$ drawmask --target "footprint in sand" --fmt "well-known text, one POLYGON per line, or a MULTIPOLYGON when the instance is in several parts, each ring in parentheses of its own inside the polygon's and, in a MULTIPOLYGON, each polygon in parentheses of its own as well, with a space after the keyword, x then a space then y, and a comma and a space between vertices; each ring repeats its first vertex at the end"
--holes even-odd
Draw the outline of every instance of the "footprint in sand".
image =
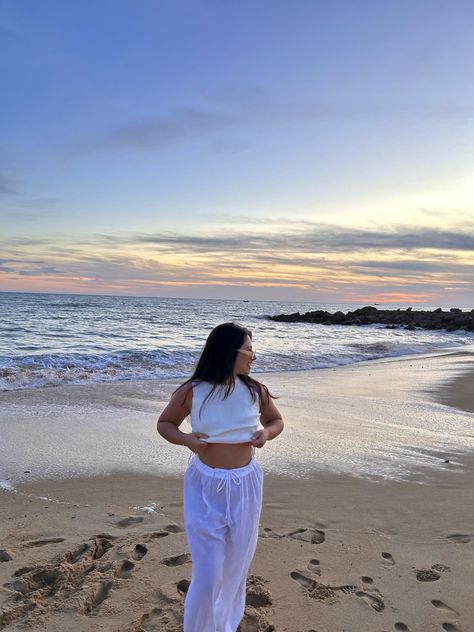
POLYGON ((33 610, 37 607, 37 603, 33 601, 28 602, 23 604, 18 604, 10 608, 4 608, 0 613, 0 629, 2 629, 19 619, 26 616, 33 610))
MULTIPOLYGON (((55 556, 46 564, 34 564, 19 568, 13 573, 12 581, 4 585, 12 591, 12 600, 16 603, 10 608, 4 609, 0 615, 0 629, 22 618, 27 627, 35 624, 34 617, 36 613, 31 614, 31 604, 41 606, 41 611, 64 609, 75 610, 84 615, 94 614, 97 609, 108 596, 117 578, 122 579, 129 577, 134 565, 129 559, 122 560, 120 567, 110 557, 102 559, 114 545, 110 540, 116 540, 114 536, 102 533, 93 537, 89 542, 81 543, 71 550, 55 556)), ((147 550, 143 545, 137 545, 138 557, 147 550)))
POLYGON ((143 544, 137 544, 134 549, 131 555, 133 559, 138 561, 142 559, 147 553, 148 551, 147 547, 143 544))
POLYGON ((160 632, 163 628, 162 629, 163 619, 163 608, 155 608, 149 612, 142 615, 140 620, 133 629, 133 632, 160 632))
POLYGON ((276 630, 275 626, 268 620, 264 613, 258 611, 250 607, 246 607, 245 614, 243 619, 238 627, 236 632, 275 632, 276 630))
POLYGON ((183 531, 183 528, 178 525, 173 523, 173 524, 166 525, 163 529, 168 532, 171 533, 178 533, 183 531))
POLYGON ((279 539, 285 536, 280 535, 272 530, 271 528, 262 528, 259 533, 259 537, 264 538, 270 538, 279 539))
POLYGON ((188 590, 189 590, 190 582, 188 579, 183 579, 178 581, 177 585, 177 589, 179 593, 183 596, 187 594, 188 590))
POLYGON ((67 577, 67 570, 50 565, 32 567, 26 567, 17 570, 14 574, 17 578, 12 582, 5 585, 23 596, 24 598, 29 596, 34 592, 39 591, 39 596, 44 597, 54 595, 65 582, 67 577))
POLYGON ((449 623, 443 623, 442 626, 443 630, 444 630, 447 632, 461 632, 461 629, 453 624, 449 623))
POLYGON ((269 582, 260 576, 251 575, 247 578, 246 587, 246 605, 256 608, 264 608, 270 606, 273 602, 270 594, 264 585, 269 582))
POLYGON ((458 543, 470 543, 472 540, 474 536, 471 534, 451 534, 447 536, 447 539, 453 542, 458 543))
POLYGON ((22 567, 16 570, 13 574, 14 577, 17 577, 23 575, 28 572, 35 570, 35 568, 38 568, 34 565, 32 565, 28 566, 22 567))
POLYGON ((71 564, 75 564, 84 557, 86 553, 90 550, 91 546, 87 543, 84 543, 72 551, 66 553, 65 557, 65 561, 71 564))
POLYGON ((157 598, 159 603, 157 607, 146 613, 141 616, 138 622, 133 623, 122 629, 122 632, 160 632, 181 630, 183 623, 183 611, 182 600, 176 590, 176 586, 174 583, 171 588, 172 597, 170 599, 164 594, 170 592, 169 585, 164 585, 165 593, 159 590, 157 598))
POLYGON ((134 632, 165 632, 165 630, 177 630, 178 628, 171 622, 172 627, 168 627, 167 623, 170 623, 170 619, 176 623, 178 623, 176 614, 164 608, 153 608, 153 610, 143 615, 139 622, 138 627, 134 628, 134 632))
POLYGON ((398 632, 410 632, 408 627, 405 623, 401 622, 396 622, 394 625, 394 630, 396 630, 398 632))
POLYGON ((37 547, 44 546, 48 544, 60 543, 65 541, 65 538, 61 537, 56 537, 54 538, 48 538, 29 541, 24 543, 23 546, 28 547, 37 547))
POLYGON ((442 612, 446 615, 455 618, 459 616, 459 613, 455 610, 443 602, 439 600, 433 600, 432 599, 431 604, 442 612))
POLYGON ((151 532, 145 535, 146 542, 153 539, 158 539, 166 537, 171 533, 179 533, 184 530, 178 525, 174 524, 171 524, 164 527, 158 531, 151 532))
POLYGON ((416 571, 416 579, 420 582, 431 582, 439 580, 441 576, 437 572, 430 569, 421 569, 416 571))
POLYGON ((433 564, 430 569, 415 569, 416 579, 421 582, 431 582, 439 580, 441 576, 440 574, 451 569, 445 565, 439 564, 433 564))
POLYGON ((168 558, 163 559, 162 562, 165 565, 170 567, 179 566, 186 563, 190 561, 191 559, 190 555, 188 553, 184 553, 177 556, 173 556, 168 558))
POLYGON ((287 537, 304 541, 309 542, 313 544, 322 544, 325 540, 325 532, 320 530, 308 528, 301 528, 286 534, 286 538, 287 537))
POLYGON ((393 557, 390 553, 386 552, 382 552, 382 554, 381 554, 384 561, 383 564, 386 566, 391 566, 395 565, 395 561, 393 557))
POLYGON ((97 560, 103 557, 108 550, 113 547, 110 536, 103 534, 95 536, 95 540, 93 545, 92 554, 92 559, 97 560))
POLYGON ((134 526, 143 522, 144 521, 144 517, 140 516, 130 516, 128 517, 120 520, 115 523, 115 525, 121 528, 125 528, 127 527, 134 526))
POLYGON ((115 572, 115 576, 122 579, 126 579, 130 578, 132 572, 135 566, 130 560, 123 560, 117 568, 115 572))
POLYGON ((170 604, 173 604, 173 609, 177 611, 177 604, 182 603, 182 599, 186 585, 183 583, 183 579, 178 582, 172 581, 173 582, 168 582, 159 586, 157 593, 158 595, 158 605, 162 606, 170 604))
POLYGON ((385 605, 381 597, 362 591, 357 591, 355 594, 371 607, 373 609, 377 612, 383 612, 385 605))
POLYGON ((81 544, 71 551, 65 553, 58 561, 59 563, 64 562, 73 565, 77 565, 87 560, 99 560, 115 545, 111 542, 117 538, 109 534, 98 534, 92 537, 93 541, 92 544, 86 542, 81 544))
POLYGON ((362 576, 361 579, 362 583, 369 585, 371 585, 375 582, 374 581, 371 577, 367 576, 362 576))
POLYGON ((169 535, 169 532, 164 530, 159 531, 147 534, 146 538, 149 539, 156 539, 165 537, 169 535))
POLYGON ((450 567, 442 564, 433 564, 431 568, 439 572, 448 572, 451 570, 450 567))
POLYGON ((357 586, 352 585, 332 586, 326 585, 315 580, 305 575, 299 571, 294 571, 290 573, 291 578, 298 582, 307 592, 312 598, 320 600, 332 599, 336 596, 337 592, 341 592, 345 594, 354 594, 357 590, 357 586))
POLYGON ((1 551, 0 549, 0 562, 7 562, 13 559, 13 558, 12 554, 7 551, 2 549, 1 551))
POLYGON ((92 591, 86 599, 82 604, 79 609, 79 613, 85 615, 89 615, 93 613, 108 596, 113 585, 113 581, 104 581, 93 587, 92 591))
POLYGON ((321 571, 320 564, 319 560, 315 559, 311 559, 308 564, 307 568, 314 574, 318 576, 321 576, 321 571))

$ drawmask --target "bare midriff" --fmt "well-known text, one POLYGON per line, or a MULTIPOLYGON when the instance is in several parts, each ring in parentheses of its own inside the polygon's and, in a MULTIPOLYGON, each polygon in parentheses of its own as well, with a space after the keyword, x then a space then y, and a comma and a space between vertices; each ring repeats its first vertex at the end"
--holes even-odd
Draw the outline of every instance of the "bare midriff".
POLYGON ((246 466, 252 460, 252 450, 253 446, 248 443, 227 444, 221 443, 208 443, 206 447, 198 455, 200 460, 208 466, 216 468, 232 469, 246 466))

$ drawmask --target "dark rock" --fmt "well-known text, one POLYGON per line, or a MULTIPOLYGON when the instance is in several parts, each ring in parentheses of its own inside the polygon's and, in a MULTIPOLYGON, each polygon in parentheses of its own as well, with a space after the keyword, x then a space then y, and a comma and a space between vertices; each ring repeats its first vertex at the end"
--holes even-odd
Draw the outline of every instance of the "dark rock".
POLYGON ((376 324, 385 325, 389 328, 393 329, 404 326, 412 332, 415 328, 455 331, 461 329, 468 331, 474 331, 474 310, 464 312, 456 307, 444 312, 440 307, 433 311, 413 310, 412 308, 392 310, 378 309, 370 305, 345 313, 338 311, 332 314, 323 310, 318 310, 302 314, 298 312, 287 315, 283 314, 267 317, 271 320, 282 322, 306 322, 318 324, 356 326, 376 324))
POLYGON ((336 311, 332 317, 332 324, 337 324, 342 323, 345 319, 345 315, 343 312, 339 311, 336 311))

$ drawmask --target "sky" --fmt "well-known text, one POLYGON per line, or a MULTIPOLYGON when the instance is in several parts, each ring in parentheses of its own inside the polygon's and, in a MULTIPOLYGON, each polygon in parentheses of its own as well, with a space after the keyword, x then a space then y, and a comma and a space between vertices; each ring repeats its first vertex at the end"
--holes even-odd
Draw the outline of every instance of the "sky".
POLYGON ((471 1, 267 0, 0 0, 0 291, 11 291, 333 302, 406 303, 474 308, 474 5, 471 1))

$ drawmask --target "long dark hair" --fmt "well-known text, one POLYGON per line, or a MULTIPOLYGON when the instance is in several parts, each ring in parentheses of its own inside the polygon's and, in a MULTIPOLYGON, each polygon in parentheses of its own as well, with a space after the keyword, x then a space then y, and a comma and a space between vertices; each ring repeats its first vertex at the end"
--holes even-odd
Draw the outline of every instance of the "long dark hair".
MULTIPOLYGON (((224 399, 228 397, 235 387, 234 365, 239 350, 242 346, 247 335, 252 339, 252 332, 245 327, 234 322, 227 322, 217 326, 210 332, 195 369, 191 377, 182 384, 177 390, 188 383, 205 381, 213 384, 211 391, 204 400, 203 405, 212 395, 218 386, 225 384, 224 399)), ((264 384, 245 374, 239 374, 238 378, 248 387, 253 403, 262 393, 262 388, 266 393, 267 397, 275 398, 264 384)))

